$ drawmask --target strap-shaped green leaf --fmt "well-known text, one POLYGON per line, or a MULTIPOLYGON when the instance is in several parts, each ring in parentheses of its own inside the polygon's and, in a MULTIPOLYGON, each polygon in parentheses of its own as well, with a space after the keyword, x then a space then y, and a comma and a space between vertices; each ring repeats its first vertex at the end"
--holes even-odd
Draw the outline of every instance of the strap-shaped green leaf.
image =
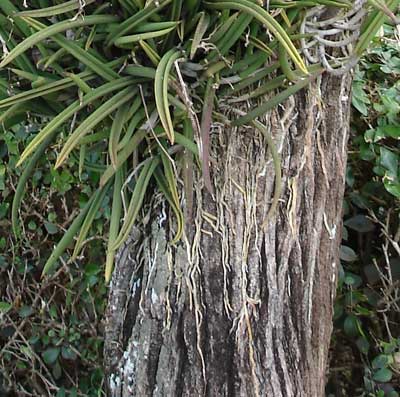
POLYGON ((270 219, 275 215, 279 202, 281 194, 282 188, 282 176, 281 163, 280 156, 277 150, 276 146, 270 133, 266 126, 261 123, 257 120, 255 120, 250 123, 261 132, 264 136, 267 142, 269 151, 270 151, 273 160, 275 175, 275 186, 273 198, 268 212, 262 224, 262 230, 267 226, 270 219))
MULTIPOLYGON (((62 35, 55 33, 52 38, 59 46, 63 48, 77 59, 87 66, 93 71, 106 80, 111 81, 119 77, 119 75, 115 72, 104 62, 100 58, 100 56, 96 57, 87 51, 86 51, 74 42, 63 37, 62 35)), ((42 32, 47 29, 44 25, 35 20, 31 18, 25 18, 35 29, 41 29, 38 33, 42 32)), ((101 17, 99 16, 92 16, 95 17, 101 17)), ((106 23, 104 22, 98 22, 101 23, 106 23)))
POLYGON ((70 77, 75 83, 77 87, 81 90, 82 93, 87 94, 91 92, 92 90, 92 88, 82 79, 77 75, 72 73, 66 73, 66 75, 70 77))
MULTIPOLYGON (((35 10, 21 11, 15 14, 16 16, 23 17, 30 17, 34 18, 45 17, 51 17, 62 14, 79 9, 81 6, 80 2, 76 0, 71 0, 64 3, 44 8, 37 9, 35 10)), ((93 3, 97 0, 85 0, 85 6, 93 3)))
POLYGON ((105 171, 100 180, 100 186, 105 185, 108 181, 129 157, 143 140, 147 133, 143 130, 139 130, 134 135, 122 150, 118 153, 116 163, 115 165, 110 165, 105 171))
MULTIPOLYGON (((12 1, 8 0, 1 0, 0 3, 0 10, 2 10, 6 16, 11 17, 11 18, 19 11, 15 6, 12 1)), ((15 18, 14 22, 17 28, 22 32, 25 37, 29 36, 31 32, 30 31, 29 27, 26 23, 22 18, 15 18)))
POLYGON ((41 72, 37 72, 37 71, 34 73, 21 70, 14 68, 10 68, 9 70, 14 74, 24 79, 37 83, 39 80, 44 84, 53 82, 57 80, 52 74, 41 72))
POLYGON ((27 108, 22 105, 24 104, 14 104, 14 105, 10 107, 5 111, 1 113, 0 114, 0 125, 1 125, 7 121, 9 119, 22 112, 26 112, 27 108))
POLYGON ((128 87, 111 98, 99 107, 88 117, 81 123, 77 129, 73 132, 64 145, 56 161, 55 168, 58 168, 65 161, 69 154, 76 146, 81 138, 89 132, 105 118, 133 97, 137 92, 128 87))
POLYGON ((109 141, 109 153, 112 165, 116 168, 117 160, 117 152, 118 144, 122 130, 127 118, 129 110, 129 105, 126 103, 118 109, 115 115, 111 128, 110 136, 109 141))
MULTIPOLYGON (((21 54, 21 55, 17 57, 14 61, 14 65, 19 68, 27 72, 35 73, 36 69, 33 65, 32 61, 28 58, 27 54, 21 54)), ((1 21, 0 23, 0 36, 3 38, 8 37, 6 44, 9 51, 13 49, 17 46, 17 43, 12 36, 11 37, 2 25, 1 27, 1 21)))
POLYGON ((204 36, 205 32, 206 32, 210 22, 210 18, 209 15, 204 12, 201 12, 199 20, 194 34, 193 39, 191 44, 190 59, 193 59, 196 52, 204 36))
POLYGON ((167 29, 169 28, 176 27, 178 23, 181 23, 178 21, 164 21, 160 22, 146 22, 139 25, 133 30, 133 33, 138 33, 153 32, 159 30, 167 29))
POLYGON ((156 105, 160 120, 172 145, 174 142, 174 129, 171 116, 169 109, 168 94, 168 86, 170 70, 171 70, 173 62, 180 57, 180 52, 172 48, 162 57, 156 71, 154 86, 155 99, 156 105))
POLYGON ((115 40, 122 36, 131 31, 141 23, 148 19, 154 14, 160 11, 173 0, 165 0, 160 2, 153 1, 145 8, 139 11, 135 14, 126 20, 117 27, 111 32, 107 38, 107 42, 112 45, 115 41, 115 40))
MULTIPOLYGON (((0 109, 30 100, 39 97, 47 95, 51 93, 63 90, 76 84, 70 77, 53 82, 45 84, 37 88, 19 93, 11 96, 0 101, 0 109)), ((79 75, 85 81, 92 79, 96 77, 93 73, 89 72, 85 72, 79 75)))
MULTIPOLYGON (((184 222, 183 215, 179 201, 174 197, 176 188, 175 181, 174 179, 171 179, 169 175, 170 171, 167 171, 164 163, 164 172, 163 174, 159 167, 155 170, 154 175, 158 186, 160 190, 169 203, 176 217, 177 223, 177 228, 175 236, 171 242, 173 244, 179 241, 182 236, 183 232, 184 222), (175 191, 171 191, 171 186, 172 188, 175 191)), ((170 161, 167 159, 168 163, 170 161)))
POLYGON ((80 142, 81 145, 79 151, 79 160, 78 171, 79 179, 82 180, 83 168, 84 170, 85 161, 87 150, 87 144, 82 144, 82 142, 80 142))
POLYGON ((61 256, 65 251, 72 243, 75 236, 78 232, 92 204, 92 203, 96 196, 96 194, 91 196, 91 197, 69 227, 67 231, 58 243, 57 245, 46 262, 42 271, 42 277, 50 272, 54 267, 61 256))
POLYGON ((127 212, 124 218, 124 222, 122 226, 119 234, 115 242, 111 247, 112 250, 116 250, 125 242, 128 237, 133 225, 135 222, 142 205, 149 181, 155 170, 160 161, 160 157, 155 157, 144 165, 137 180, 130 202, 127 212))
POLYGON ((157 52, 153 49, 151 45, 149 45, 146 41, 142 40, 140 40, 139 43, 142 48, 146 54, 155 66, 159 64, 160 59, 161 59, 157 52))
POLYGON ((279 63, 275 63, 258 71, 252 75, 243 78, 238 82, 231 87, 229 87, 223 94, 231 96, 233 94, 243 90, 251 86, 255 83, 259 83, 261 81, 266 77, 271 74, 279 67, 279 63))
POLYGON ((201 161, 202 171, 204 183, 208 191, 213 195, 213 189, 211 181, 210 170, 210 132, 212 120, 212 114, 214 106, 215 89, 214 82, 214 78, 209 78, 207 84, 204 96, 203 104, 203 108, 201 122, 201 146, 202 150, 201 155, 201 161))
MULTIPOLYGON (((194 193, 193 178, 194 167, 193 154, 186 147, 185 149, 182 158, 183 187, 184 191, 185 205, 185 222, 188 226, 191 224, 193 212, 194 193)), ((183 122, 183 128, 184 136, 188 141, 192 142, 194 137, 193 129, 191 123, 189 119, 185 119, 183 122)))
MULTIPOLYGON (((39 31, 30 35, 22 42, 15 47, 0 63, 0 68, 4 67, 15 59, 19 55, 23 54, 26 50, 43 41, 46 39, 53 37, 58 33, 63 32, 69 29, 96 24, 105 24, 117 21, 119 19, 114 16, 108 15, 95 15, 93 16, 88 16, 82 19, 78 19, 74 21, 69 20, 60 22, 43 28, 39 31)), ((24 18, 24 21, 34 26, 39 24, 38 23, 30 18, 24 18)), ((46 25, 40 24, 42 27, 46 25)))
POLYGON ((136 43, 142 40, 146 40, 166 35, 170 32, 175 29, 178 24, 176 22, 174 26, 159 30, 151 31, 153 32, 148 32, 138 33, 133 35, 123 36, 115 40, 114 43, 115 46, 123 48, 132 48, 134 43, 136 43))
POLYGON ((221 40, 226 34, 230 28, 232 24, 236 21, 239 15, 240 14, 236 12, 231 15, 224 21, 222 23, 211 35, 211 42, 215 44, 221 40))
POLYGON ((193 140, 193 136, 191 140, 186 136, 176 132, 175 135, 175 142, 191 152, 191 153, 197 157, 199 156, 199 153, 198 148, 196 144, 193 140))
MULTIPOLYGON (((56 81, 51 83, 44 84, 27 91, 22 92, 11 96, 0 101, 0 109, 6 107, 11 106, 17 103, 21 103, 38 97, 42 97, 55 92, 64 90, 76 84, 75 82, 71 77, 67 77, 56 81)), ((86 82, 96 78, 96 74, 95 74, 90 71, 86 71, 76 75, 82 80, 86 82)), ((107 64, 108 66, 113 67, 118 65, 123 62, 120 58, 107 64)))
POLYGON ((124 72, 127 74, 137 77, 143 77, 151 79, 154 79, 156 70, 153 68, 140 65, 129 65, 125 68, 124 72))
POLYGON ((306 78, 302 78, 299 82, 290 86, 286 89, 273 97, 261 105, 257 107, 245 115, 240 117, 232 122, 232 124, 237 126, 245 124, 251 122, 261 115, 265 114, 272 109, 303 88, 306 87, 315 76, 324 70, 321 66, 318 72, 316 71, 314 75, 306 78))
POLYGON ((245 12, 251 15, 267 27, 282 44, 286 50, 288 54, 293 60, 300 70, 307 74, 308 72, 306 67, 296 48, 283 28, 269 13, 260 6, 248 0, 237 0, 233 1, 229 0, 219 0, 215 1, 206 2, 208 7, 220 9, 233 9, 245 12))
POLYGON ((19 221, 18 212, 26 190, 26 184, 28 180, 31 176, 35 168, 37 163, 43 155, 46 149, 54 137, 56 132, 57 131, 53 131, 53 133, 48 135, 42 142, 30 160, 22 173, 18 179, 17 187, 13 198, 11 215, 12 217, 12 229, 15 237, 20 237, 20 226, 19 221))
POLYGON ((89 232, 96 215, 104 199, 107 192, 110 187, 110 183, 109 183, 97 190, 94 196, 93 200, 82 224, 79 229, 79 233, 71 259, 71 260, 75 260, 81 250, 85 240, 89 232))
POLYGON ((17 163, 18 167, 30 155, 34 152, 38 145, 61 126, 65 122, 77 112, 97 99, 117 90, 124 88, 134 83, 134 78, 125 77, 113 82, 105 84, 93 90, 84 96, 81 101, 77 100, 70 105, 50 121, 35 137, 24 150, 17 163))
MULTIPOLYGON (((377 9, 370 15, 364 23, 362 27, 362 33, 355 48, 354 52, 359 56, 365 51, 369 44, 380 28, 384 22, 388 18, 382 10, 377 9)), ((394 10, 399 4, 399 0, 387 0, 386 5, 390 11, 394 10)))
POLYGON ((168 184, 170 192, 174 202, 177 207, 179 207, 179 197, 177 189, 177 184, 176 179, 170 159, 167 156, 164 151, 161 151, 160 154, 164 170, 164 172, 165 178, 168 184))
POLYGON ((107 247, 106 261, 105 268, 105 282, 107 283, 110 281, 113 268, 115 254, 116 250, 112 248, 118 236, 119 230, 120 221, 122 210, 122 193, 121 191, 123 183, 123 170, 119 169, 115 175, 113 191, 112 207, 111 214, 109 232, 107 247))
POLYGON ((220 41, 217 42, 218 51, 215 51, 214 54, 219 56, 222 55, 227 55, 229 51, 240 38, 246 30, 251 22, 253 18, 253 16, 249 14, 244 13, 240 13, 236 21, 232 25, 220 41))
POLYGON ((130 120, 125 133, 122 138, 118 143, 117 148, 118 151, 124 149, 132 137, 139 124, 139 123, 143 121, 145 117, 145 109, 141 108, 137 110, 137 111, 130 120))

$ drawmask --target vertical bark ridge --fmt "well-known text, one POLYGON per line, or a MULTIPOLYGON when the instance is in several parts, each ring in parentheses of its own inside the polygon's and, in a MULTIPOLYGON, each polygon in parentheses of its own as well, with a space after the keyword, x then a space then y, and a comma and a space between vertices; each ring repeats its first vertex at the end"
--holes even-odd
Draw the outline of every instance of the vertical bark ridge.
POLYGON ((282 156, 283 191, 278 210, 264 232, 260 227, 268 211, 274 187, 273 165, 262 136, 256 131, 247 128, 215 129, 213 133, 211 170, 215 192, 215 200, 201 189, 201 179, 195 177, 197 206, 194 222, 187 232, 187 239, 175 247, 169 246, 170 235, 163 202, 155 199, 152 209, 153 216, 148 224, 142 226, 142 237, 126 244, 120 253, 114 273, 107 314, 105 352, 110 393, 112 397, 141 396, 267 396, 277 397, 304 396, 316 397, 324 394, 324 375, 327 363, 341 224, 341 204, 343 193, 348 129, 350 77, 339 78, 324 75, 277 110, 265 115, 263 122, 269 127, 282 156))

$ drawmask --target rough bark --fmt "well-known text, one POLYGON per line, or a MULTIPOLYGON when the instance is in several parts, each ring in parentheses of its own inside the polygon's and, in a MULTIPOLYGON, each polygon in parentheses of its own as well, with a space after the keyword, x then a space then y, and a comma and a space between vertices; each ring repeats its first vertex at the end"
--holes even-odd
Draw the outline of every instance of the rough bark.
POLYGON ((264 121, 269 127, 282 157, 283 190, 278 210, 270 220, 266 231, 260 228, 270 206, 274 185, 274 174, 272 161, 263 138, 256 130, 239 128, 215 130, 212 135, 212 177, 215 190, 214 199, 202 189, 200 178, 195 181, 196 204, 193 219, 186 227, 187 239, 174 248, 168 244, 173 231, 164 214, 169 210, 161 200, 154 200, 144 223, 132 232, 132 237, 119 254, 111 286, 106 324, 105 359, 108 375, 109 397, 144 396, 268 396, 277 397, 300 396, 323 396, 337 271, 348 130, 350 76, 340 78, 324 75, 276 110, 266 115, 264 121))

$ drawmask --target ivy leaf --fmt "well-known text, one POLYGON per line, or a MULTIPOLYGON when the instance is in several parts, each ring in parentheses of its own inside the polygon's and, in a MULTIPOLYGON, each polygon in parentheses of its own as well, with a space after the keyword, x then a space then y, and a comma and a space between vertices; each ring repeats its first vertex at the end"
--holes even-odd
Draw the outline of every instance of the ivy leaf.
POLYGON ((383 182, 386 190, 394 196, 398 198, 400 198, 400 183, 395 183, 390 180, 386 177, 384 177, 383 182))
POLYGON ((365 141, 368 143, 376 143, 383 139, 388 138, 400 139, 400 128, 396 126, 392 125, 384 125, 386 126, 381 126, 374 129, 369 129, 365 132, 364 137, 365 141))
POLYGON ((367 144, 368 143, 364 143, 360 145, 360 158, 361 160, 370 161, 374 159, 375 159, 376 156, 373 150, 373 145, 367 144))
POLYGON ((7 302, 1 301, 0 304, 0 312, 2 313, 6 313, 12 308, 12 304, 7 302))
POLYGON ((52 370, 52 373, 55 379, 60 379, 62 375, 62 370, 60 365, 58 361, 56 361, 52 370))
POLYGON ((25 305, 18 312, 20 317, 23 318, 29 317, 33 312, 33 308, 30 306, 25 305))
POLYGON ((389 175, 393 177, 393 178, 397 178, 398 172, 398 167, 399 159, 397 155, 392 151, 386 148, 382 147, 380 147, 380 161, 381 165, 389 171, 389 175))
POLYGON ((362 284, 362 280, 360 276, 347 272, 346 273, 344 281, 344 282, 346 285, 351 286, 355 288, 357 288, 362 284))
POLYGON ((357 81, 353 83, 352 100, 352 104, 362 115, 367 116, 368 114, 368 109, 367 104, 371 104, 369 98, 367 94, 364 90, 364 81, 357 81))
POLYGON ((400 139, 400 126, 398 125, 385 125, 378 127, 376 130, 376 134, 379 136, 386 137, 390 137, 396 139, 400 139))
POLYGON ((360 233, 366 233, 374 230, 375 226, 373 222, 369 220, 366 216, 362 215, 357 215, 349 219, 344 222, 344 225, 360 233))
POLYGON ((61 350, 62 356, 63 358, 67 360, 76 360, 77 356, 77 354, 69 347, 62 347, 62 352, 61 350))
POLYGON ((383 382, 381 383, 389 382, 392 378, 392 371, 386 368, 381 368, 381 369, 374 373, 373 378, 376 382, 383 382))
POLYGON ((349 336, 359 336, 361 327, 359 319, 355 316, 356 315, 351 314, 346 317, 346 318, 344 322, 344 332, 349 336))
POLYGON ((353 249, 347 246, 341 245, 340 250, 340 258, 342 261, 349 262, 353 262, 357 260, 358 258, 357 254, 355 253, 353 249))
POLYGON ((385 367, 393 362, 393 358, 389 355, 383 354, 381 354, 374 358, 374 359, 372 362, 372 368, 375 369, 380 369, 385 367))
POLYGON ((361 353, 366 354, 367 354, 370 348, 370 345, 368 341, 365 337, 361 337, 357 339, 356 344, 361 353))
POLYGON ((61 387, 58 391, 56 395, 56 397, 66 397, 66 392, 64 387, 61 387))
POLYGON ((58 227, 54 224, 49 222, 45 222, 44 225, 46 229, 49 234, 54 234, 58 233, 58 227))
POLYGON ((57 359, 60 353, 60 348, 56 347, 46 349, 42 354, 42 357, 45 363, 51 365, 49 364, 53 364, 57 359))

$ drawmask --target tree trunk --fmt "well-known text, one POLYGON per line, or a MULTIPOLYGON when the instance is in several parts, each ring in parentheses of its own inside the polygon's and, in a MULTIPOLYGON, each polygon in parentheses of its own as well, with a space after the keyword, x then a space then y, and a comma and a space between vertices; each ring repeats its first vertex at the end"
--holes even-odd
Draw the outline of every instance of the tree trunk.
POLYGON ((173 235, 173 215, 166 217, 169 208, 158 196, 152 201, 142 224, 132 232, 131 238, 118 255, 110 292, 106 324, 105 359, 110 397, 141 396, 263 396, 282 397, 299 396, 322 397, 324 392, 338 264, 338 249, 341 238, 341 213, 346 161, 346 146, 349 129, 350 76, 336 77, 324 74, 313 81, 311 85, 265 116, 263 121, 270 129, 282 159, 283 190, 277 211, 269 220, 265 231, 261 227, 270 206, 274 187, 273 163, 263 137, 259 132, 249 128, 214 129, 212 134, 211 169, 215 198, 201 188, 201 177, 195 176, 195 204, 193 218, 186 226, 186 238, 175 247, 168 243, 173 235))

